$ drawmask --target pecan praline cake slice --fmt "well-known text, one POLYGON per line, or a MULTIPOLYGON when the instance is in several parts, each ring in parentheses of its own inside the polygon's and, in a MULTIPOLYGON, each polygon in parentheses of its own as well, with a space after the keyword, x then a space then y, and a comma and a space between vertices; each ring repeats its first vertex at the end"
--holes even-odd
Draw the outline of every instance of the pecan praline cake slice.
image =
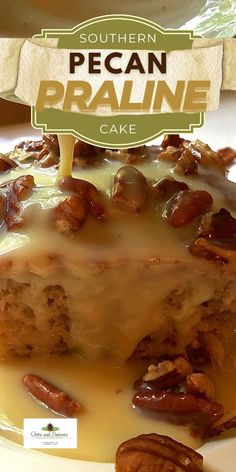
POLYGON ((207 345, 213 364, 221 364, 234 329, 236 309, 236 227, 235 184, 226 180, 226 166, 234 157, 233 150, 212 151, 209 146, 198 141, 185 140, 176 135, 166 136, 160 146, 143 146, 139 148, 123 150, 103 150, 76 140, 73 161, 73 175, 57 179, 60 156, 59 144, 56 136, 46 135, 40 141, 20 143, 10 154, 0 156, 0 199, 1 221, 0 250, 0 356, 4 358, 12 356, 29 356, 73 352, 84 358, 108 358, 119 364, 131 357, 145 358, 197 351, 207 345))

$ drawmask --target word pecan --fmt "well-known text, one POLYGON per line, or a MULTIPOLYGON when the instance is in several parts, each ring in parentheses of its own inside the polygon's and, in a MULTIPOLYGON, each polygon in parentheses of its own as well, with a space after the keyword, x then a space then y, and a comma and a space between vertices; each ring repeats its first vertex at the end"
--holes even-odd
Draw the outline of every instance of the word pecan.
POLYGON ((152 433, 150 434, 143 434, 122 443, 119 447, 116 454, 116 471, 120 472, 199 472, 203 471, 203 459, 201 455, 192 449, 168 437, 152 433))
POLYGON ((148 192, 148 185, 146 180, 143 174, 139 170, 134 167, 130 166, 124 166, 119 169, 114 178, 114 182, 112 188, 112 200, 114 205, 125 211, 138 214, 145 208, 147 202, 148 192))
POLYGON ((167 211, 168 220, 171 225, 177 228, 184 226, 193 220, 193 219, 209 209, 213 203, 213 199, 211 195, 206 191, 202 190, 190 191, 192 190, 183 190, 174 196, 172 200, 169 203, 167 211))
POLYGON ((62 391, 53 385, 49 383, 40 377, 36 375, 31 374, 27 374, 23 379, 23 383, 25 388, 35 399, 39 401, 52 410, 57 413, 64 416, 76 416, 80 411, 82 407, 78 402, 70 398, 68 394, 62 391))

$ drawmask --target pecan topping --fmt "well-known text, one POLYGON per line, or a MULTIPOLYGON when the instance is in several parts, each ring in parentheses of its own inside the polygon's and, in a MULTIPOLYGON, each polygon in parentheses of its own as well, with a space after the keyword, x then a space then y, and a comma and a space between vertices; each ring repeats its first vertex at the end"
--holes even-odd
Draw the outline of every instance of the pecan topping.
POLYGON ((26 175, 5 183, 0 186, 6 194, 7 206, 6 216, 5 219, 8 230, 14 231, 18 227, 22 225, 24 221, 24 219, 21 213, 21 207, 20 202, 29 198, 32 193, 33 187, 35 186, 34 179, 31 175, 26 175))
POLYGON ((135 382, 134 387, 140 390, 150 390, 155 391, 160 390, 164 390, 171 387, 174 387, 179 384, 192 372, 192 368, 188 361, 183 357, 179 357, 169 360, 165 360, 160 362, 156 365, 150 365, 148 368, 148 372, 144 375, 142 379, 135 382))
POLYGON ((177 134, 175 134, 167 135, 169 134, 165 135, 163 140, 161 144, 161 146, 164 148, 168 148, 166 147, 170 146, 177 148, 181 148, 182 147, 185 140, 182 138, 177 134))
POLYGON ((226 165, 228 165, 232 163, 236 157, 236 150, 233 149, 229 147, 224 147, 226 148, 219 149, 218 152, 224 161, 226 165))
POLYGON ((44 137, 42 140, 32 141, 23 141, 17 144, 15 148, 19 148, 26 152, 39 152, 43 149, 44 143, 44 137))
POLYGON ((148 187, 147 182, 143 174, 138 170, 134 167, 129 166, 125 166, 120 168, 114 177, 114 181, 112 189, 112 199, 114 204, 118 207, 125 211, 138 214, 145 208, 147 202, 148 192, 148 187))
POLYGON ((229 260, 228 256, 224 254, 225 252, 211 242, 211 241, 204 238, 199 237, 189 246, 189 250, 191 254, 198 257, 202 257, 210 261, 213 261, 218 263, 222 265, 228 264, 229 260))
POLYGON ((190 150, 192 154, 195 158, 197 162, 205 167, 207 167, 214 168, 220 172, 220 173, 225 174, 225 162, 224 160, 219 153, 212 150, 208 145, 203 143, 199 140, 194 140, 196 141, 190 142, 185 144, 185 147, 190 150))
POLYGON ((236 250, 236 219, 230 214, 231 213, 222 207, 217 213, 211 213, 206 215, 203 219, 200 226, 198 234, 201 237, 205 237, 210 239, 214 241, 214 244, 225 247, 234 248, 234 246, 236 250))
POLYGON ((158 154, 157 158, 161 160, 163 160, 175 162, 180 158, 182 151, 182 150, 172 146, 168 146, 167 148, 163 148, 165 149, 160 153, 158 154))
POLYGON ((138 391, 133 398, 133 405, 142 408, 149 409, 165 416, 168 420, 184 424, 194 423, 196 425, 206 425, 211 424, 219 420, 224 414, 223 406, 216 402, 208 399, 208 398, 190 393, 180 394, 169 391, 165 392, 166 391, 138 391))
POLYGON ((89 144, 79 140, 80 139, 76 139, 74 150, 74 157, 80 157, 78 156, 85 157, 91 157, 95 156, 102 151, 102 148, 89 144))
POLYGON ((80 196, 84 203, 85 209, 86 211, 91 213, 95 218, 100 219, 104 219, 106 215, 105 209, 103 205, 100 200, 100 194, 94 185, 89 182, 80 179, 76 179, 72 177, 63 177, 58 183, 59 187, 62 191, 66 191, 77 194, 80 196))
POLYGON ((48 152, 52 152, 57 155, 59 155, 59 144, 57 135, 49 134, 43 136, 44 146, 48 151, 48 152))
POLYGON ((214 437, 221 435, 224 432, 230 429, 236 428, 236 415, 228 420, 222 423, 216 425, 207 429, 204 434, 204 439, 214 437))
POLYGON ((113 150, 107 149, 105 152, 106 156, 114 160, 118 160, 123 162, 127 164, 136 164, 150 159, 148 152, 149 150, 150 149, 145 146, 141 146, 136 148, 122 149, 113 150))
POLYGON ((200 225, 197 239, 190 245, 189 250, 193 255, 217 262, 221 264, 225 264, 229 263, 229 259, 230 251, 236 251, 236 220, 226 209, 222 208, 216 213, 209 213, 204 216, 200 225))
POLYGON ((212 196, 208 192, 201 190, 193 191, 187 190, 180 192, 174 196, 170 203, 170 207, 167 212, 168 216, 168 220, 171 225, 177 228, 184 226, 190 222, 209 208, 213 203, 212 196))
POLYGON ((173 170, 177 173, 185 175, 194 175, 198 173, 198 165, 192 154, 189 149, 186 149, 181 155, 178 160, 173 170))
POLYGON ((116 472, 143 472, 147 471, 154 472, 199 472, 203 471, 203 459, 201 455, 192 449, 168 437, 153 433, 151 434, 144 434, 128 440, 122 443, 119 447, 116 454, 116 472))
POLYGON ((81 226, 84 221, 86 216, 84 202, 80 195, 73 195, 68 197, 52 210, 52 220, 54 224, 57 228, 60 233, 66 234, 72 232, 77 232, 81 226))
POLYGON ((0 226, 2 225, 5 219, 6 210, 7 206, 7 200, 5 196, 4 195, 0 193, 0 226))
POLYGON ((0 173, 3 173, 11 169, 12 168, 17 167, 17 164, 11 159, 10 158, 8 154, 4 155, 5 154, 0 153, 0 173))
POLYGON ((159 199, 163 198, 164 197, 169 198, 174 195, 174 194, 183 190, 188 190, 189 188, 187 184, 186 183, 175 180, 172 176, 167 176, 155 182, 152 185, 153 194, 154 198, 159 199))
POLYGON ((24 377, 23 382, 25 388, 34 398, 42 403, 55 412, 61 415, 66 416, 76 416, 80 411, 82 407, 78 402, 70 398, 68 394, 62 391, 53 385, 36 375, 29 374, 24 377))
POLYGON ((188 375, 186 379, 186 384, 187 390, 188 392, 199 393, 205 395, 208 399, 212 400, 214 398, 215 392, 215 387, 213 383, 205 374, 201 373, 193 373, 189 375, 188 375))

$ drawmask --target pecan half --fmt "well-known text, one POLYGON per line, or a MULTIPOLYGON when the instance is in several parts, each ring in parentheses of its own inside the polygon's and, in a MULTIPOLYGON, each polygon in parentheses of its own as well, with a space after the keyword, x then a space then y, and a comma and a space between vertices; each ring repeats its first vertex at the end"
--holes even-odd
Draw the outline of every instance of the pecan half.
POLYGON ((76 416, 80 411, 82 407, 78 402, 70 398, 68 394, 62 391, 53 385, 49 383, 40 377, 32 374, 29 374, 24 377, 23 382, 25 388, 34 398, 42 403, 55 412, 61 415, 66 416, 76 416))
POLYGON ((186 387, 188 392, 199 393, 205 395, 208 399, 212 400, 214 398, 215 394, 215 387, 213 383, 205 374, 201 373, 192 373, 186 377, 186 387))
POLYGON ((145 208, 147 202, 148 192, 148 187, 147 182, 143 174, 138 170, 134 167, 130 166, 124 166, 118 170, 114 178, 114 182, 112 188, 112 200, 115 205, 121 209, 125 211, 138 214, 145 208))
POLYGON ((176 148, 181 148, 185 140, 182 138, 177 134, 169 134, 165 135, 164 134, 164 138, 161 144, 161 145, 163 148, 167 148, 168 146, 172 146, 176 148))
POLYGON ((128 440, 122 443, 119 447, 116 453, 116 471, 121 472, 199 472, 203 471, 203 459, 201 455, 192 449, 168 437, 153 433, 151 434, 144 434, 128 440))
POLYGON ((153 182, 152 187, 152 191, 154 198, 159 199, 163 198, 164 197, 169 198, 174 195, 174 194, 183 190, 188 190, 189 188, 187 184, 186 183, 175 180, 172 176, 167 176, 157 181, 153 182))
POLYGON ((106 214, 105 208, 101 201, 101 196, 97 189, 94 185, 89 182, 80 179, 76 179, 72 177, 63 177, 58 183, 60 190, 65 191, 72 193, 78 194, 83 200, 86 211, 90 212, 95 218, 103 220, 105 218, 106 214))
POLYGON ((71 232, 77 232, 81 226, 85 219, 86 214, 85 210, 84 201, 80 195, 73 195, 66 198, 65 200, 58 204, 58 206, 53 209, 51 214, 52 220, 54 224, 60 233, 67 234, 71 232))
POLYGON ((169 223, 173 226, 177 228, 184 226, 193 220, 193 219, 209 209, 213 203, 213 199, 211 195, 206 191, 202 190, 198 190, 194 191, 186 190, 187 191, 182 191, 175 195, 171 201, 169 202, 167 214, 169 223))
POLYGON ((183 424, 188 424, 192 423, 196 425, 204 425, 211 424, 219 420, 224 414, 223 406, 216 402, 208 399, 202 396, 191 394, 193 393, 180 394, 168 391, 168 392, 161 391, 157 392, 149 391, 138 391, 133 398, 133 405, 142 408, 151 410, 165 416, 165 418, 172 422, 177 422, 183 424))

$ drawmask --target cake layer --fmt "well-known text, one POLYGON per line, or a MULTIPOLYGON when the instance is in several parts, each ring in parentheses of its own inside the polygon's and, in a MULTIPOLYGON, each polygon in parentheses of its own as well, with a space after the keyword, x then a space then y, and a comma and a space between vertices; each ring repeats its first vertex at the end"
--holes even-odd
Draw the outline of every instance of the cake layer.
MULTIPOLYGON (((142 344, 143 339, 151 339, 146 354, 150 356, 183 351, 193 340, 196 344, 204 332, 217 334, 228 319, 234 317, 236 300, 235 256, 228 239, 218 244, 216 260, 209 231, 204 241, 208 246, 197 258, 190 249, 197 236, 202 216, 209 211, 217 215, 222 207, 230 209, 232 221, 236 215, 233 202, 224 177, 214 171, 196 172, 195 161, 191 161, 192 172, 179 172, 173 165, 173 158, 180 166, 182 140, 176 140, 176 147, 164 147, 159 159, 160 149, 146 148, 144 159, 135 158, 131 170, 123 164, 124 153, 108 152, 99 155, 82 168, 73 171, 73 177, 93 184, 101 201, 91 200, 88 204, 87 197, 77 192, 71 220, 75 226, 68 228, 62 204, 76 192, 64 184, 56 185, 57 175, 56 166, 45 168, 26 163, 30 153, 18 148, 10 157, 20 165, 0 175, 0 184, 8 200, 7 215, 1 229, 0 256, 0 357, 72 352, 84 358, 111 358, 118 364, 133 355, 145 356, 146 343, 142 344), (34 177, 35 186, 26 198, 17 178, 26 174, 34 177), (160 194, 159 180, 165 178, 180 187, 166 197, 160 194), (24 217, 11 230, 12 216, 20 216, 24 217), (182 211, 187 206, 188 222, 182 211), (189 196, 196 198, 189 208, 189 196), (121 200, 125 185, 126 200, 121 200), (102 218, 97 213, 105 208, 102 218), (4 185, 11 180, 18 183, 4 185), (206 205, 199 197, 206 199, 206 205)), ((209 151, 203 157, 209 158, 209 151)))

